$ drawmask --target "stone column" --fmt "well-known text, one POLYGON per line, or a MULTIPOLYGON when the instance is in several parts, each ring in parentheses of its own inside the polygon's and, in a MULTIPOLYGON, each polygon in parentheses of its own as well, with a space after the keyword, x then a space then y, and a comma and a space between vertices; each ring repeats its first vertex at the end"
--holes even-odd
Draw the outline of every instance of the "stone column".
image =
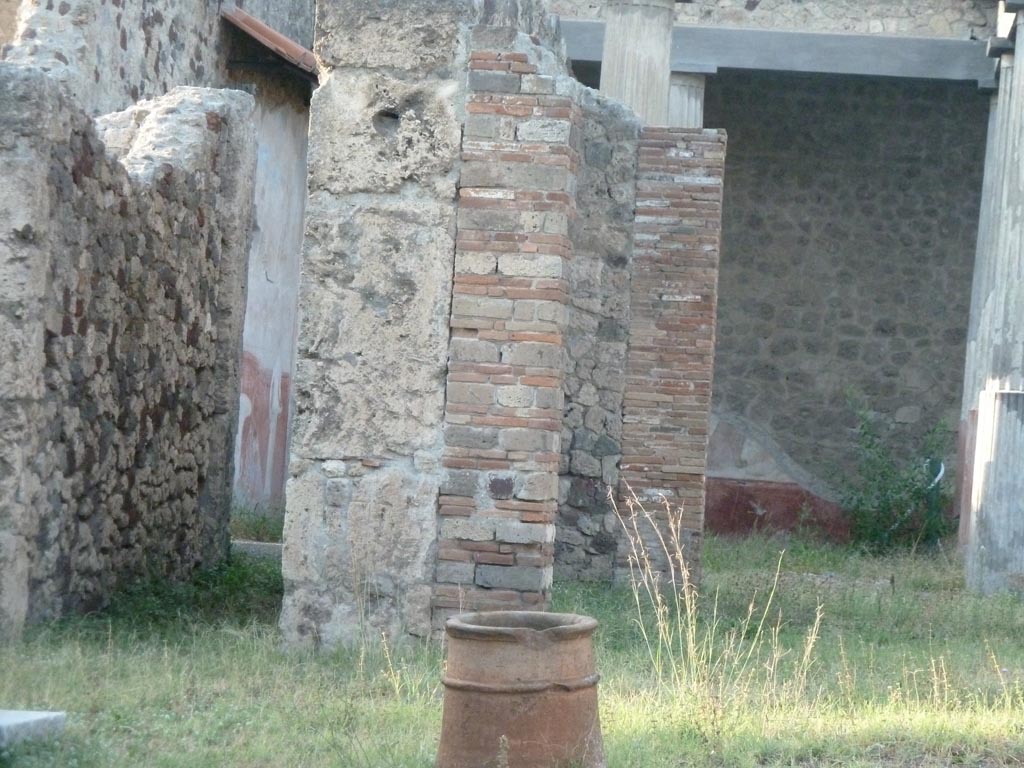
POLYGON ((985 390, 979 398, 978 428, 972 487, 972 510, 966 566, 967 584, 970 589, 986 594, 1002 591, 1024 592, 1024 530, 1024 515, 1020 515, 1021 483, 1020 465, 1024 457, 1024 392, 985 390))
MULTIPOLYGON (((987 137, 984 176, 978 228, 975 264, 972 285, 972 295, 968 327, 961 414, 958 433, 958 459, 956 511, 960 519, 958 538, 960 547, 966 546, 970 529, 971 487, 971 471, 975 442, 978 397, 983 385, 981 378, 981 359, 984 349, 979 347, 978 339, 983 301, 992 291, 992 263, 993 217, 1001 198, 1003 165, 995 148, 1003 143, 1006 127, 1007 110, 999 110, 1000 93, 996 92, 991 97, 987 137)), ((1002 72, 1001 83, 1005 98, 1013 73, 1012 65, 1002 72)))
POLYGON ((1010 107, 1014 77, 1014 55, 1005 55, 1000 66, 999 92, 992 97, 986 148, 985 168, 979 219, 971 305, 968 327, 965 372, 961 418, 966 420, 971 410, 976 409, 979 394, 986 386, 985 380, 989 372, 991 356, 989 352, 990 336, 994 328, 994 295, 997 264, 996 249, 999 221, 1004 205, 1008 146, 1014 139, 1011 124, 1020 120, 1010 107))
POLYGON ((633 109, 648 125, 669 126, 669 98, 671 67, 671 50, 675 0, 612 0, 607 10, 600 90, 609 96, 623 102, 633 109))
POLYGON ((680 128, 703 128, 704 93, 705 89, 705 75, 701 74, 679 73, 672 73, 670 84, 669 113, 669 126, 680 128))
POLYGON ((992 178, 986 180, 973 291, 964 390, 964 414, 978 407, 976 449, 966 451, 974 466, 966 468, 965 476, 972 478, 965 547, 972 587, 989 591, 1001 580, 978 575, 978 562, 989 562, 994 546, 1000 549, 999 564, 980 567, 1003 569, 1005 578, 1012 560, 1009 550, 1014 546, 1024 554, 1024 536, 1016 539, 1004 516, 990 512, 991 504, 1001 504, 1008 483, 1014 483, 1018 499, 1024 489, 1019 466, 1020 452, 1003 432, 1012 426, 1002 422, 1015 420, 1017 399, 1007 401, 992 392, 1024 390, 1024 292, 1021 279, 1024 266, 1024 80, 1015 73, 1013 54, 1002 56, 998 105, 987 167, 992 178))

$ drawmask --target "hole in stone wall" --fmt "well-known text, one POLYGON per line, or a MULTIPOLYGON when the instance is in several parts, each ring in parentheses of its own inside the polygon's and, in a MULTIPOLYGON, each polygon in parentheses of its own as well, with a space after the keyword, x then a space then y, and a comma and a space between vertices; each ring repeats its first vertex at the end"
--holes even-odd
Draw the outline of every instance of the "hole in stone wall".
POLYGON ((391 138, 395 136, 399 128, 401 117, 396 111, 384 109, 377 112, 372 119, 372 123, 375 131, 380 135, 386 138, 391 138))

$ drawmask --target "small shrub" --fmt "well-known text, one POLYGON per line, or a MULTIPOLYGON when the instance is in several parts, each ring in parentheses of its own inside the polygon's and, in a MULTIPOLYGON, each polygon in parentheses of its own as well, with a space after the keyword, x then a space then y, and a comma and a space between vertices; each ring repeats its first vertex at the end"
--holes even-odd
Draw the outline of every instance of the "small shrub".
POLYGON ((934 544, 952 531, 952 520, 947 513, 952 497, 947 478, 936 480, 950 435, 942 423, 926 435, 917 456, 906 462, 899 461, 882 438, 868 412, 860 410, 858 414, 858 459, 855 473, 843 482, 840 502, 850 521, 851 542, 873 553, 934 544))

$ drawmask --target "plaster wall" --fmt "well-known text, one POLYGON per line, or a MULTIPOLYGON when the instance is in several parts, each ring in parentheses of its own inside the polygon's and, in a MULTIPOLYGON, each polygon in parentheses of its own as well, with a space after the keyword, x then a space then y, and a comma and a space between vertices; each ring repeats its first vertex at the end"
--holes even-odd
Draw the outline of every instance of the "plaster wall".
POLYGON ((283 509, 285 477, 287 469, 291 395, 297 328, 299 280, 306 194, 306 156, 309 115, 302 84, 263 77, 257 82, 255 120, 258 143, 253 235, 248 264, 248 293, 244 331, 238 434, 235 449, 234 501, 248 508, 283 509))
MULTIPOLYGON (((676 23, 803 31, 977 39, 985 39, 995 33, 996 1, 991 0, 855 0, 697 0, 693 2, 676 4, 676 23)), ((551 11, 569 18, 604 18, 608 0, 550 0, 551 11)))
POLYGON ((122 579, 158 572, 178 579, 226 555, 232 452, 254 159, 251 96, 237 92, 179 88, 163 98, 107 117, 98 127, 45 72, 0 63, 0 166, 7 181, 0 202, 0 407, 0 574, 0 635, 16 636, 22 623, 100 606, 122 579))
POLYGON ((829 497, 836 477, 851 466, 855 458, 856 420, 847 398, 863 401, 884 423, 886 441, 904 458, 914 454, 924 434, 943 420, 950 429, 957 425, 989 97, 968 85, 882 79, 725 72, 708 79, 706 108, 709 124, 725 126, 730 136, 725 205, 710 475, 743 480, 798 484, 829 497))

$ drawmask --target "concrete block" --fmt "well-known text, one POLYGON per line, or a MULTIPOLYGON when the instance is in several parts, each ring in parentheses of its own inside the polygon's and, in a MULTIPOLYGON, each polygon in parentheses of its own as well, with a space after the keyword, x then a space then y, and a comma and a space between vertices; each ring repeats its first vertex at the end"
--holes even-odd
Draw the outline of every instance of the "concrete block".
POLYGON ((66 724, 66 713, 60 712, 4 710, 0 710, 0 748, 4 748, 19 742, 31 739, 52 738, 63 732, 66 724))

